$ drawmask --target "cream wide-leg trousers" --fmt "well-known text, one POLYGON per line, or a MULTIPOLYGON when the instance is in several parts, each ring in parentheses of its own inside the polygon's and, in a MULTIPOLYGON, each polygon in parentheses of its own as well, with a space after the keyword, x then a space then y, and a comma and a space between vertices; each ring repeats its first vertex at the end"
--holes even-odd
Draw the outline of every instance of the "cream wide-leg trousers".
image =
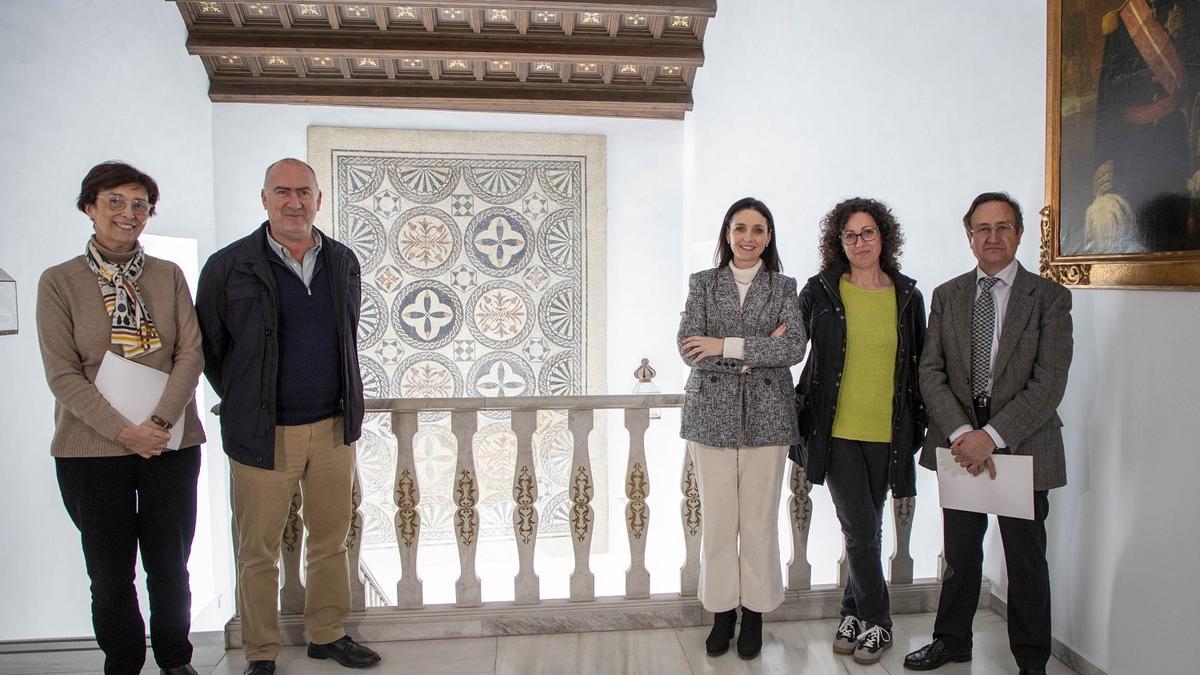
POLYGON ((784 595, 778 534, 778 515, 787 446, 720 448, 689 441, 688 447, 696 467, 703 521, 699 597, 705 610, 716 613, 743 607, 762 613, 774 610, 781 604, 784 595))

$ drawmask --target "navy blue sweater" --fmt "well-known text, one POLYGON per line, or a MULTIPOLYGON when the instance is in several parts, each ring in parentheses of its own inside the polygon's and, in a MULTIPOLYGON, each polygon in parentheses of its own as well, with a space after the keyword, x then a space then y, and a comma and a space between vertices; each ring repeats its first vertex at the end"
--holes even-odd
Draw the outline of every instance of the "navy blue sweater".
POLYGON ((278 291, 279 362, 277 376, 276 420, 279 425, 295 425, 306 424, 328 418, 338 413, 341 408, 342 387, 340 351, 328 273, 322 260, 318 262, 310 287, 306 288, 300 277, 279 260, 271 260, 270 265, 278 291))

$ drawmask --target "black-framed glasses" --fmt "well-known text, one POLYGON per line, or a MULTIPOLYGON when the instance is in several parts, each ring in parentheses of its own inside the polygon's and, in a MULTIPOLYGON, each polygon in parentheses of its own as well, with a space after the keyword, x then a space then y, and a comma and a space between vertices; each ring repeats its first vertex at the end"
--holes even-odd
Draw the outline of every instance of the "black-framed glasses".
POLYGON ((972 236, 989 236, 993 233, 1000 235, 1008 234, 1015 231, 1016 225, 1010 222, 1003 221, 995 223, 983 223, 971 227, 970 229, 972 236))
POLYGON ((860 238, 865 242, 871 242, 878 238, 879 234, 879 230, 872 227, 868 227, 858 232, 845 231, 840 234, 840 238, 843 244, 847 246, 851 246, 855 244, 856 240, 860 238))
POLYGON ((120 194, 116 193, 108 193, 97 197, 97 201, 102 201, 115 211, 124 211, 127 206, 131 206, 134 213, 140 215, 148 215, 152 207, 149 201, 141 198, 135 198, 131 200, 120 194))

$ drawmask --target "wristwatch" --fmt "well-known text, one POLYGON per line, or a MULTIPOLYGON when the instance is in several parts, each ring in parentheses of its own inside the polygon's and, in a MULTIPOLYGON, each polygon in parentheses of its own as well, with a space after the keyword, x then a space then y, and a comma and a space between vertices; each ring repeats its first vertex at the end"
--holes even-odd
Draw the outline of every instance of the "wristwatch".
POLYGON ((157 415, 151 415, 150 421, 154 424, 158 426, 165 431, 170 431, 174 426, 172 423, 168 422, 157 415))

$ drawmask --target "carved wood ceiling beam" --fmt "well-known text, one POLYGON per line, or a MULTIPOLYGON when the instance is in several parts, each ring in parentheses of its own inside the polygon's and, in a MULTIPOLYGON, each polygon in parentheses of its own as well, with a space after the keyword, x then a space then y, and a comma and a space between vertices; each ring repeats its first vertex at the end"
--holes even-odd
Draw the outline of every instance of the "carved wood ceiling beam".
POLYGON ((576 36, 557 38, 505 35, 454 34, 390 31, 350 32, 345 28, 335 33, 294 29, 193 30, 187 41, 188 53, 200 56, 236 56, 249 57, 271 55, 312 57, 321 56, 441 59, 457 58, 491 60, 576 61, 693 67, 703 66, 704 60, 703 47, 694 41, 674 41, 576 36))
POLYGON ((692 108, 692 96, 685 86, 667 89, 601 84, 590 85, 555 83, 428 80, 421 81, 378 80, 374 81, 325 79, 281 80, 261 78, 217 78, 210 85, 209 96, 213 102, 243 102, 318 105, 339 105, 532 113, 554 113, 670 119, 682 119, 685 112, 692 108))
POLYGON ((615 0, 350 0, 249 2, 168 0, 176 4, 188 29, 187 52, 199 57, 210 79, 210 100, 217 101, 490 111, 681 119, 692 106, 691 88, 697 71, 704 63, 703 38, 708 21, 716 14, 716 0, 661 0, 642 2, 615 0))
MULTIPOLYGON (((671 13, 710 17, 716 16, 717 0, 661 0, 654 2, 631 2, 620 0, 597 0, 583 1, 561 0, 344 0, 326 5, 404 6, 440 8, 449 7, 465 9, 486 9, 503 8, 507 9, 579 12, 583 11, 629 13, 671 13)), ((296 5, 319 4, 309 0, 276 0, 275 5, 296 5)), ((246 4, 226 0, 217 0, 220 5, 246 4)), ((181 4, 186 0, 170 0, 181 4)))

